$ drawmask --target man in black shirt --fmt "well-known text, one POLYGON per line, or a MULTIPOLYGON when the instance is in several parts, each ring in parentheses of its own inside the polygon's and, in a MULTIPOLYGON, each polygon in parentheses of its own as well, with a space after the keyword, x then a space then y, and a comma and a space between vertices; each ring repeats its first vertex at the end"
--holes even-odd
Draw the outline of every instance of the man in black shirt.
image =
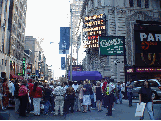
POLYGON ((44 110, 44 115, 48 115, 48 111, 51 104, 50 101, 51 96, 50 98, 52 92, 53 91, 49 89, 49 84, 46 84, 46 87, 44 89, 44 99, 45 103, 44 110))
MULTIPOLYGON (((149 84, 148 80, 147 79, 144 83, 144 87, 142 87, 139 91, 139 102, 140 100, 139 104, 142 102, 146 103, 146 106, 151 120, 154 120, 153 109, 152 108, 153 104, 152 95, 152 91, 149 84)), ((142 117, 140 117, 140 120, 143 120, 144 118, 144 113, 142 117)))

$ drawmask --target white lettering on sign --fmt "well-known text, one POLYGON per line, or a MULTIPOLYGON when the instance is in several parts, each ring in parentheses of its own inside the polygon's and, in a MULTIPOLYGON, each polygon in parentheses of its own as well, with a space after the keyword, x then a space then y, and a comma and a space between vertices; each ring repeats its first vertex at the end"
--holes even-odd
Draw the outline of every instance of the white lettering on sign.
POLYGON ((161 34, 155 34, 155 38, 152 34, 153 33, 149 33, 148 35, 144 33, 140 33, 140 41, 144 41, 142 40, 147 39, 147 41, 161 41, 161 34))
MULTIPOLYGON (((119 45, 120 43, 124 43, 120 40, 122 39, 111 39, 113 40, 109 40, 107 43, 106 40, 102 40, 100 43, 102 47, 107 47, 113 45, 119 45)), ((117 47, 118 49, 118 46, 117 47)))

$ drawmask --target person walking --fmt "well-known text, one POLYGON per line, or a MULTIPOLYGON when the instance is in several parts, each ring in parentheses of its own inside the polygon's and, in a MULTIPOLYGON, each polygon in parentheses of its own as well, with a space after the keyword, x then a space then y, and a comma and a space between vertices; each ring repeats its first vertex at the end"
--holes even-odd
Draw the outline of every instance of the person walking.
POLYGON ((83 85, 81 81, 79 81, 78 85, 79 83, 78 90, 79 95, 78 98, 78 112, 81 112, 81 106, 83 102, 83 85))
POLYGON ((9 104, 9 91, 8 82, 7 78, 4 78, 3 85, 2 83, 3 91, 2 101, 3 103, 3 109, 7 109, 7 108, 9 104))
POLYGON ((60 108, 60 115, 63 115, 64 99, 65 93, 66 93, 65 89, 60 85, 62 85, 61 82, 58 82, 57 86, 58 85, 54 90, 53 94, 55 95, 55 100, 54 98, 55 104, 55 115, 58 115, 58 111, 60 108))
POLYGON ((19 83, 18 85, 19 81, 17 78, 15 81, 14 87, 15 87, 14 95, 15 99, 15 113, 19 113, 20 99, 18 95, 19 95, 19 85, 20 87, 19 83))
POLYGON ((78 112, 78 89, 77 91, 78 87, 77 81, 74 81, 74 84, 71 86, 73 87, 75 91, 75 95, 74 106, 74 111, 78 112))
POLYGON ((2 110, 2 106, 3 108, 2 103, 3 90, 2 83, 3 85, 3 80, 0 76, 0 110, 2 110))
POLYGON ((86 109, 88 105, 88 112, 89 110, 90 112, 90 107, 91 103, 90 94, 91 87, 88 80, 86 80, 85 82, 84 80, 83 93, 83 113, 86 113, 87 111, 86 109))
MULTIPOLYGON (((142 86, 138 93, 139 95, 139 104, 142 102, 146 103, 147 110, 149 114, 151 120, 155 120, 154 117, 153 106, 152 91, 150 87, 150 84, 148 80, 145 80, 143 88, 142 86)), ((141 119, 139 120, 143 120, 144 118, 144 112, 143 110, 143 116, 139 118, 141 119)))
POLYGON ((33 94, 31 94, 33 98, 34 111, 34 115, 36 116, 40 116, 40 103, 42 96, 42 89, 39 87, 38 82, 35 82, 33 88, 32 87, 32 92, 31 93, 33 94))
MULTIPOLYGON (((31 93, 32 91, 32 87, 33 89, 34 83, 33 85, 34 80, 30 79, 28 84, 29 94, 29 98, 30 102, 29 107, 30 107, 30 111, 33 111, 34 109, 33 102, 33 98, 31 93)), ((32 113, 34 112, 29 112, 32 113)))
POLYGON ((97 106, 98 110, 98 112, 101 112, 102 111, 101 106, 102 108, 102 102, 103 96, 102 95, 103 91, 101 87, 101 82, 97 82, 97 86, 95 87, 96 99, 97 106))
POLYGON ((115 88, 114 79, 110 79, 110 82, 108 86, 106 87, 109 87, 109 92, 108 90, 109 94, 107 97, 108 108, 108 112, 106 116, 112 116, 112 108, 114 101, 114 92, 115 88))
POLYGON ((133 106, 132 105, 132 101, 133 91, 133 85, 134 85, 132 81, 132 79, 130 79, 127 83, 126 88, 127 86, 127 94, 129 101, 129 107, 133 106))
POLYGON ((67 106, 67 112, 66 113, 70 112, 69 111, 69 107, 71 107, 71 113, 75 112, 74 111, 73 109, 74 105, 75 91, 73 87, 72 86, 72 82, 69 82, 69 86, 66 91, 67 97, 67 104, 68 108, 67 106))
POLYGON ((44 110, 44 115, 48 115, 48 111, 51 104, 50 102, 51 98, 50 96, 51 96, 52 91, 53 90, 49 89, 49 84, 46 84, 46 86, 44 90, 44 99, 45 103, 44 110))
POLYGON ((92 105, 91 109, 96 109, 96 99, 95 86, 96 88, 95 81, 92 85, 92 90, 91 101, 92 105))
POLYGON ((28 99, 28 91, 26 85, 26 81, 22 81, 21 83, 21 87, 19 89, 19 94, 18 94, 20 101, 19 112, 19 116, 20 116, 26 117, 27 115, 26 114, 28 99))
POLYGON ((102 87, 103 93, 103 104, 104 108, 107 108, 108 104, 107 103, 107 94, 106 96, 107 88, 108 80, 106 78, 105 80, 102 87))
POLYGON ((120 102, 121 105, 122 103, 122 92, 121 94, 122 84, 121 86, 120 81, 118 81, 116 87, 116 96, 115 103, 118 104, 118 98, 120 102))

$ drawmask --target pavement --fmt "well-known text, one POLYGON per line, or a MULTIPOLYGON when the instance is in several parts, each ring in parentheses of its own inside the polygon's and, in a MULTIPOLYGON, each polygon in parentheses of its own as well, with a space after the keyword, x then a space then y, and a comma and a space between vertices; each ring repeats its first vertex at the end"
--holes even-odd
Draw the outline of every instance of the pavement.
MULTIPOLYGON (((10 114, 10 120, 139 120, 139 117, 135 117, 135 113, 137 102, 139 102, 139 100, 133 100, 133 106, 131 107, 128 106, 128 100, 124 100, 123 98, 123 104, 115 104, 114 106, 115 110, 112 112, 112 116, 106 116, 107 111, 108 110, 102 107, 103 112, 99 112, 96 110, 91 110, 91 112, 84 113, 80 112, 69 113, 69 114, 62 116, 54 116, 54 114, 53 113, 49 113, 49 115, 45 115, 41 114, 40 116, 34 116, 33 114, 29 114, 28 113, 29 117, 19 117, 19 115, 14 112, 14 108, 11 108, 7 110, 10 114)), ((160 113, 161 107, 161 103, 158 104, 158 102, 156 101, 157 103, 154 103, 154 116, 156 120, 161 120, 161 111, 160 113)), ((144 119, 146 120, 150 120, 150 118, 148 114, 147 109, 146 109, 144 113, 145 114, 144 119)), ((159 101, 161 102, 161 100, 159 101)))

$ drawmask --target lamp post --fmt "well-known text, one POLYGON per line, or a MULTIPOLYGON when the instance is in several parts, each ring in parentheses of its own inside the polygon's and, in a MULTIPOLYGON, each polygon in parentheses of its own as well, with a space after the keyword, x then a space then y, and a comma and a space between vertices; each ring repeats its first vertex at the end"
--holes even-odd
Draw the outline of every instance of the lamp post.
POLYGON ((71 50, 70 63, 70 81, 72 81, 72 13, 73 15, 72 10, 71 4, 72 5, 71 3, 70 5, 70 10, 71 16, 71 20, 70 27, 71 25, 70 34, 70 42, 71 50))

